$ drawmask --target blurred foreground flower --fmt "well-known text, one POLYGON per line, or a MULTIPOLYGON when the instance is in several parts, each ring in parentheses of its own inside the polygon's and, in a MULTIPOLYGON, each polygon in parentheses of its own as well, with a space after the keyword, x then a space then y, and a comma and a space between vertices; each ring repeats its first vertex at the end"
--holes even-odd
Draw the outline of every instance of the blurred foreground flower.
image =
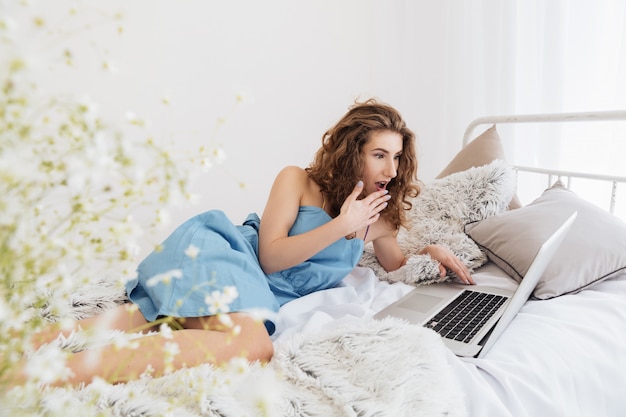
MULTIPOLYGON (((30 51, 23 52, 17 44, 20 21, 4 15, 0 19, 0 213, 0 365, 0 393, 4 391, 2 377, 11 373, 13 364, 25 355, 32 355, 29 337, 48 323, 40 312, 45 308, 49 316, 67 320, 71 295, 80 287, 99 282, 105 277, 116 277, 121 289, 125 280, 134 277, 139 255, 139 238, 145 233, 169 221, 167 209, 172 204, 192 201, 191 180, 208 167, 224 160, 223 150, 207 145, 200 149, 186 150, 174 145, 168 146, 150 135, 142 117, 129 113, 127 121, 112 124, 100 117, 97 105, 88 99, 59 94, 49 97, 39 87, 27 60, 19 55, 36 56, 30 51)), ((27 374, 33 383, 48 383, 66 376, 62 351, 52 346, 30 359, 27 374)), ((53 27, 48 20, 26 14, 21 16, 28 27, 36 29, 47 44, 56 45, 73 30, 65 26, 53 27)), ((68 61, 74 61, 70 50, 59 46, 68 61)), ((111 19, 117 23, 121 15, 114 14, 111 19)), ((72 8, 70 16, 76 16, 77 10, 72 8)), ((111 70, 113 65, 107 64, 104 69, 111 70)), ((178 278, 175 274, 164 278, 178 278)))

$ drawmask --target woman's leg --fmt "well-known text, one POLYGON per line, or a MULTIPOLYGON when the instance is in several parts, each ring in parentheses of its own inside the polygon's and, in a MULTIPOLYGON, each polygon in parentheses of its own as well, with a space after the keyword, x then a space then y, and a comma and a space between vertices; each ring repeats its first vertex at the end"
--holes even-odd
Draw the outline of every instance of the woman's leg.
POLYGON ((273 345, 263 323, 243 313, 230 313, 230 317, 234 326, 239 327, 239 332, 233 332, 231 327, 226 327, 215 317, 178 320, 181 325, 187 327, 173 332, 167 337, 161 334, 154 334, 135 339, 126 346, 109 345, 90 349, 70 355, 66 364, 74 375, 69 380, 59 381, 57 385, 90 383, 94 377, 99 377, 111 383, 118 383, 136 379, 142 374, 147 372, 156 377, 186 367, 191 367, 206 363, 218 365, 223 364, 236 357, 243 357, 250 361, 268 362, 273 354, 273 345), (172 354, 174 343, 176 347, 177 354, 172 354))
POLYGON ((54 323, 43 330, 33 335, 31 341, 34 349, 51 342, 61 335, 67 337, 74 331, 94 332, 102 330, 120 330, 126 332, 146 332, 154 329, 154 326, 146 320, 136 306, 130 303, 126 303, 105 311, 98 315, 76 321, 71 328, 62 328, 59 323, 54 323))

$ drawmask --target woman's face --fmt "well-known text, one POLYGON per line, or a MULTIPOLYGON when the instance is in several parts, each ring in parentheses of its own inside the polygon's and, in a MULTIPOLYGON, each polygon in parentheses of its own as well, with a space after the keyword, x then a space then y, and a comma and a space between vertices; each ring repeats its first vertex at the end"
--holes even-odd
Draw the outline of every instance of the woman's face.
POLYGON ((402 137, 399 133, 385 130, 371 132, 369 141, 363 146, 362 152, 363 160, 363 168, 362 179, 364 183, 364 190, 366 195, 379 190, 386 189, 390 181, 396 177, 399 164, 400 156, 403 150, 403 141, 402 137))

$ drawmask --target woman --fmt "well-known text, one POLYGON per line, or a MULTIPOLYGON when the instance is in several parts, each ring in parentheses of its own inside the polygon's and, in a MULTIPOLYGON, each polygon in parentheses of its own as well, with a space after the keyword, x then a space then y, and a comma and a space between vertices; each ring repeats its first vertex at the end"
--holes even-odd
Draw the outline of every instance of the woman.
MULTIPOLYGON (((371 242, 380 264, 388 271, 400 268, 407 261, 396 240, 399 227, 405 223, 405 210, 411 207, 410 199, 417 196, 415 137, 396 110, 372 99, 352 106, 340 121, 322 136, 322 145, 310 166, 305 169, 293 166, 286 167, 276 176, 261 220, 253 213, 242 226, 234 226, 220 211, 210 211, 194 217, 175 230, 163 243, 161 249, 149 255, 138 267, 138 277, 127 284, 127 291, 132 302, 99 316, 77 322, 84 329, 97 325, 128 331, 155 329, 159 323, 166 322, 178 330, 167 334, 167 340, 158 334, 139 338, 132 347, 107 346, 73 354, 67 363, 74 374, 66 383, 89 383, 95 375, 111 382, 120 382, 136 378, 148 369, 155 377, 179 368, 207 363, 221 364, 235 357, 244 357, 251 361, 269 361, 274 353, 270 336, 275 327, 269 315, 260 320, 258 312, 276 312, 284 303, 309 293, 336 286, 358 263, 365 243, 371 242), (223 292, 232 295, 227 309, 224 305, 223 292), (172 342, 178 347, 178 354, 172 354, 172 342)), ((464 283, 472 283, 467 269, 450 251, 440 245, 431 245, 421 250, 440 262, 442 276, 449 267, 464 283)), ((58 331, 39 335, 33 343, 42 344, 58 335, 58 331)))

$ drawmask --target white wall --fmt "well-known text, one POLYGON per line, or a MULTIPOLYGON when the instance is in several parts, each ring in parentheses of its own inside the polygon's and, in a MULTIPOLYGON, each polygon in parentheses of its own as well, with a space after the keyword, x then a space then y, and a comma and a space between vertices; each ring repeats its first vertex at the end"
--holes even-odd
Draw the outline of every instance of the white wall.
MULTIPOLYGON (((252 103, 239 106, 215 139, 223 145, 227 158, 223 166, 214 168, 198 182, 197 190, 202 197, 200 205, 173 213, 173 226, 194 213, 210 208, 222 209, 237 223, 250 211, 261 212, 272 181, 279 169, 288 164, 306 166, 320 143, 322 133, 336 121, 356 98, 376 97, 397 107, 418 135, 424 175, 434 176, 441 165, 433 156, 447 146, 435 133, 445 117, 441 112, 441 44, 444 39, 439 39, 441 8, 436 2, 321 0, 310 2, 240 0, 225 2, 197 0, 174 1, 144 0, 99 2, 93 0, 79 3, 76 15, 69 15, 69 2, 32 2, 29 8, 3 3, 4 10, 18 16, 23 13, 41 17, 53 37, 61 40, 50 47, 44 37, 32 37, 29 26, 19 28, 20 41, 37 70, 39 86, 51 94, 58 92, 87 96, 98 104, 101 113, 111 120, 123 120, 128 111, 148 120, 155 137, 191 147, 210 141, 218 117, 227 116, 235 101, 235 93, 241 91, 254 98, 252 103), (60 58, 66 49, 72 52, 72 66, 67 66, 60 58), (113 73, 101 70, 104 60, 114 69, 113 73), (119 11, 121 20, 111 19, 119 11), (162 104, 165 96, 170 104, 162 104)), ((454 147, 461 140, 454 137, 454 147)))
MULTIPOLYGON (((39 86, 51 92, 70 92, 88 96, 99 104, 102 114, 113 120, 122 119, 129 110, 150 121, 150 128, 159 140, 175 140, 183 148, 211 142, 217 117, 226 116, 234 104, 236 91, 245 91, 255 102, 238 107, 214 140, 222 143, 228 157, 223 166, 214 168, 198 181, 197 191, 202 197, 199 206, 184 208, 172 215, 172 227, 196 212, 211 208, 223 209, 237 224, 251 211, 261 212, 274 175, 287 164, 306 166, 319 145, 322 133, 345 112, 354 99, 374 96, 397 107, 418 136, 421 178, 427 181, 433 178, 459 148, 465 124, 484 113, 508 113, 514 105, 498 98, 513 74, 503 74, 489 64, 500 59, 484 50, 485 39, 503 43, 512 39, 495 37, 506 32, 506 15, 494 0, 482 2, 414 0, 319 0, 306 2, 238 0, 228 1, 187 0, 118 0, 78 2, 76 15, 67 14, 71 2, 32 1, 27 12, 42 16, 50 29, 57 27, 59 43, 40 47, 28 34, 31 29, 21 27, 20 40, 32 60, 40 63, 39 86), (71 50, 74 64, 69 68, 60 58, 65 50, 71 50), (118 70, 112 73, 101 70, 103 60, 118 70), (491 15, 475 12, 475 4, 486 6, 491 15), (487 59, 471 60, 478 48, 487 59), (483 74, 481 84, 473 85, 475 74, 483 74), (119 21, 107 18, 119 11, 123 17, 119 21), (481 25, 480 38, 470 28, 481 25), (468 30, 456 30, 455 25, 466 25, 468 30), (78 31, 86 21, 90 27, 78 31), (472 84, 470 90, 458 90, 472 84), (165 96, 170 104, 162 104, 165 96)), ((5 12, 19 15, 22 8, 15 1, 0 3, 5 12)))

